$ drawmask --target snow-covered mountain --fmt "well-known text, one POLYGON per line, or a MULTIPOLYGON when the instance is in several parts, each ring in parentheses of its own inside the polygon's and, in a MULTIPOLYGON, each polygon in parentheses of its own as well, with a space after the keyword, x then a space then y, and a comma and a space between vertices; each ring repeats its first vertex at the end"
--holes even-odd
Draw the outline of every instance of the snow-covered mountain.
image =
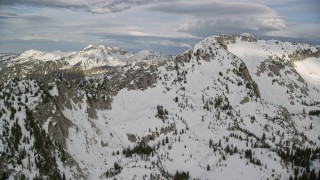
POLYGON ((4 63, 13 59, 17 57, 18 55, 10 53, 0 53, 0 63, 4 63))
POLYGON ((73 55, 66 58, 65 59, 69 64, 71 66, 76 67, 82 69, 91 69, 96 67, 105 66, 122 66, 126 64, 128 59, 134 55, 125 51, 120 48, 115 48, 102 45, 98 46, 90 45, 73 55))
POLYGON ((14 59, 13 62, 14 63, 22 63, 30 61, 50 61, 59 60, 64 57, 67 57, 71 55, 75 54, 75 52, 64 52, 60 51, 44 52, 37 50, 32 49, 26 51, 19 56, 14 59))
POLYGON ((137 53, 131 53, 117 47, 110 47, 102 45, 96 46, 90 45, 77 52, 64 52, 60 51, 44 52, 36 50, 28 50, 20 55, 8 54, 0 54, 0 83, 3 83, 7 80, 13 78, 33 78, 44 75, 53 74, 57 72, 68 71, 74 72, 76 71, 81 74, 99 74, 110 70, 114 67, 119 68, 128 65, 133 65, 136 63, 158 64, 165 60, 173 58, 175 56, 168 56, 153 50, 143 50, 137 53))
MULTIPOLYGON (((193 48, 174 58, 157 63, 143 62, 110 66, 108 70, 92 74, 83 74, 77 67, 94 68, 88 65, 75 63, 68 69, 59 68, 41 76, 35 76, 31 79, 9 79, 0 86, 0 144, 2 176, 20 179, 26 177, 31 179, 41 177, 49 179, 214 179, 287 179, 291 178, 319 179, 320 163, 320 98, 319 76, 320 54, 319 47, 303 44, 273 40, 269 41, 260 40, 249 34, 244 34, 237 36, 225 35, 208 37, 196 44, 193 48)), ((130 54, 118 49, 99 46, 90 46, 63 60, 71 61, 73 57, 86 57, 101 62, 108 56, 116 54, 122 57, 130 54)), ((153 52, 154 56, 139 56, 141 61, 146 57, 155 60, 162 55, 153 52)), ((115 62, 126 62, 119 58, 115 62)))
MULTIPOLYGON (((18 56, 10 56, 10 60, 7 66, 13 66, 17 64, 21 64, 26 63, 28 64, 33 63, 37 64, 47 62, 55 62, 60 61, 66 65, 62 69, 70 69, 74 68, 82 70, 88 70, 105 66, 122 66, 133 63, 143 61, 161 61, 165 60, 170 57, 159 52, 152 50, 143 50, 136 53, 136 54, 128 52, 120 48, 116 47, 111 47, 103 45, 96 46, 91 44, 83 49, 77 52, 64 52, 60 51, 44 52, 32 49, 25 52, 18 56)), ((2 54, 1 59, 5 60, 9 59, 9 54, 2 54), (4 59, 6 56, 8 58, 4 59)))
POLYGON ((142 50, 138 52, 134 55, 134 59, 139 60, 144 60, 161 61, 166 60, 170 57, 168 56, 163 54, 163 53, 155 51, 156 50, 148 49, 144 49, 146 50, 142 50))

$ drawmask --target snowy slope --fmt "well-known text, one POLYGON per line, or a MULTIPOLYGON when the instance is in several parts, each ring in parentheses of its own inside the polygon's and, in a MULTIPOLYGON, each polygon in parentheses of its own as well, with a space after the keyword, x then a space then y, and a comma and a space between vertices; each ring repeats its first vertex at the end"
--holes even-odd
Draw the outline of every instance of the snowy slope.
POLYGON ((58 50, 56 51, 48 52, 44 52, 32 49, 26 51, 19 56, 13 60, 16 63, 22 63, 27 62, 32 60, 43 61, 52 61, 61 59, 61 58, 69 56, 75 54, 75 52, 63 52, 58 50))
POLYGON ((168 59, 168 56, 156 51, 152 50, 142 50, 136 53, 131 53, 127 52, 120 48, 114 47, 110 47, 102 45, 96 46, 90 45, 85 48, 74 55, 69 57, 65 59, 70 65, 70 66, 78 68, 85 70, 87 69, 91 69, 103 66, 122 66, 133 63, 137 62, 146 61, 162 61, 168 59))
POLYGON ((161 61, 168 59, 168 56, 167 56, 160 52, 154 51, 156 50, 148 49, 143 49, 145 50, 138 51, 138 52, 134 54, 134 59, 138 60, 139 61, 144 60, 161 61))
POLYGON ((0 64, 4 63, 5 62, 9 61, 17 57, 19 55, 8 53, 0 53, 0 64))
POLYGON ((71 66, 78 67, 81 69, 90 69, 95 67, 104 66, 122 66, 126 64, 128 59, 133 55, 119 48, 115 48, 101 45, 99 46, 90 45, 73 55, 65 59, 70 65, 71 66))
POLYGON ((320 58, 308 58, 303 61, 295 62, 295 68, 305 81, 306 81, 311 85, 312 85, 319 90, 320 90, 320 58))
MULTIPOLYGON (((250 35, 246 34, 246 36, 240 36, 232 37, 232 40, 226 38, 227 47, 229 51, 244 61, 248 67, 250 74, 255 82, 257 83, 263 99, 272 103, 286 107, 292 113, 302 113, 303 107, 294 105, 295 104, 302 104, 301 100, 310 101, 316 100, 320 89, 316 90, 308 87, 310 80, 304 78, 310 78, 305 76, 304 76, 302 64, 306 64, 304 59, 301 61, 295 62, 296 60, 291 57, 293 54, 305 51, 311 53, 315 53, 319 52, 319 49, 313 46, 306 44, 295 43, 272 40, 268 41, 255 39, 253 42, 243 39, 247 36, 253 37, 250 35), (293 63, 301 64, 298 71, 296 72, 293 63)), ((313 71, 317 68, 317 63, 313 70, 313 71)))
POLYGON ((0 92, 0 125, 1 129, 0 144, 0 150, 2 154, 0 163, 1 171, 1 177, 5 179, 22 179, 27 178, 31 179, 39 177, 40 174, 47 174, 47 176, 54 179, 61 178, 68 167, 64 167, 62 161, 62 152, 59 147, 48 135, 48 131, 43 131, 35 121, 31 114, 32 111, 37 111, 37 106, 43 102, 46 97, 38 82, 33 80, 25 80, 21 81, 13 80, 1 85, 0 92), (50 170, 48 173, 48 167, 50 170))
MULTIPOLYGON (((195 45, 194 49, 189 52, 192 58, 177 64, 169 61, 164 67, 159 67, 159 80, 154 88, 141 91, 123 89, 114 97, 111 110, 97 110, 97 118, 90 119, 86 111, 89 106, 85 97, 79 105, 73 103, 72 108, 63 110, 64 115, 78 126, 69 129, 70 134, 67 143, 67 150, 80 165, 89 179, 95 179, 104 177, 104 173, 113 168, 115 161, 122 167, 121 173, 115 176, 121 179, 136 178, 140 179, 149 174, 172 177, 178 171, 190 172, 191 178, 208 179, 212 177, 232 179, 263 179, 273 177, 287 180, 293 172, 292 168, 284 167, 278 154, 272 148, 277 148, 279 143, 294 140, 308 146, 312 145, 302 137, 296 136, 297 129, 317 120, 309 118, 308 123, 303 123, 296 126, 285 115, 287 110, 266 99, 260 99, 252 87, 246 85, 254 82, 241 76, 238 71, 246 63, 221 47, 215 36, 206 39, 195 45), (154 156, 145 157, 135 156, 128 158, 121 153, 124 149, 135 146, 136 142, 151 136, 153 140, 148 140, 148 145, 155 148, 154 156), (251 163, 249 159, 244 158, 244 152, 249 149, 253 149, 254 159, 259 161, 262 165, 251 163), (156 116, 159 104, 167 110, 168 114, 164 121, 156 116), (238 153, 232 154, 223 151, 228 147, 233 149, 238 147, 238 153), (222 104, 215 106, 217 97, 222 99, 222 104), (233 133, 242 136, 243 141, 233 137, 233 133), (167 70, 167 68, 178 66, 178 70, 167 70), (214 148, 208 146, 211 138, 214 148), (260 141, 264 133, 267 140, 260 141), (267 143, 271 148, 263 148, 267 143), (237 173, 229 174, 230 170, 237 173), (135 143, 129 137, 134 137, 135 143), (169 173, 165 176, 162 171, 169 173), (249 145, 244 138, 248 138, 249 145), (211 170, 206 170, 209 165, 211 170)), ((315 136, 320 124, 314 124, 314 133, 307 137, 319 144, 315 136)), ((311 167, 317 167, 316 163, 311 167)))

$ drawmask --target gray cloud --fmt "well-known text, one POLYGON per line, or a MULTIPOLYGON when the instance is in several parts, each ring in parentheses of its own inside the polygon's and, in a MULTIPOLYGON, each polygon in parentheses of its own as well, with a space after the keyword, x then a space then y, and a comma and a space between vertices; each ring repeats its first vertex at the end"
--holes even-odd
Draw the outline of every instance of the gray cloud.
POLYGON ((167 54, 175 55, 179 54, 183 52, 187 49, 192 47, 196 42, 200 40, 201 39, 196 39, 174 38, 166 38, 158 37, 146 36, 142 36, 118 35, 106 35, 101 37, 97 44, 106 44, 110 46, 115 46, 123 48, 128 51, 135 52, 139 51, 143 49, 154 49, 159 51, 164 52, 167 54))
POLYGON ((147 4, 150 3, 159 1, 157 0, 110 0, 106 1, 96 0, 71 0, 67 1, 61 0, 1 0, 0 2, 0 6, 4 6, 5 5, 9 6, 13 6, 18 4, 36 6, 34 7, 54 7, 58 8, 77 9, 81 9, 89 12, 101 14, 105 14, 109 13, 120 12, 130 8, 137 5, 147 4))
POLYGON ((190 1, 176 1, 169 3, 163 3, 154 5, 148 8, 150 10, 163 12, 168 13, 191 15, 202 17, 217 17, 225 16, 223 17, 246 16, 276 16, 275 11, 268 7, 260 4, 248 3, 228 2, 218 1, 214 1, 210 2, 206 1, 200 3, 197 1, 192 2, 190 1))
POLYGON ((14 18, 18 16, 16 15, 18 14, 14 13, 0 12, 0 18, 14 18))
POLYGON ((71 2, 56 0, 52 1, 46 0, 1 0, 0 2, 0 6, 5 6, 3 5, 9 6, 13 6, 21 4, 22 5, 27 5, 43 7, 51 7, 68 8, 87 8, 87 6, 80 1, 77 3, 70 1, 71 2))
POLYGON ((261 37, 304 38, 304 42, 311 40, 319 42, 319 18, 318 7, 314 7, 319 4, 318 0, 310 0, 314 5, 303 5, 307 3, 295 0, 291 3, 287 0, 256 1, 250 0, 244 0, 240 2, 236 0, 225 1, 221 0, 130 0, 50 0, 0 0, 0 51, 9 50, 20 53, 22 49, 34 48, 41 50, 77 50, 89 44, 103 44, 121 47, 130 51, 137 51, 147 47, 172 54, 178 54, 205 37, 215 34, 217 35, 226 33, 233 34, 239 34, 243 32, 248 32, 261 37))
POLYGON ((27 50, 31 49, 35 49, 43 51, 50 51, 57 50, 70 51, 79 50, 86 46, 87 45, 86 43, 76 42, 69 42, 63 41, 55 42, 57 41, 37 40, 13 40, 11 41, 2 41, 0 44, 0 53, 9 53, 7 52, 16 53, 21 53, 27 50))
POLYGON ((221 33, 239 34, 243 32, 249 32, 255 34, 262 34, 269 31, 280 30, 286 28, 286 21, 279 16, 276 11, 265 5, 261 4, 247 2, 243 3, 228 1, 229 2, 217 1, 211 1, 199 0, 202 3, 189 1, 177 1, 169 3, 156 4, 149 7, 148 10, 176 14, 181 16, 181 22, 176 31, 189 33, 194 36, 203 37, 209 36, 213 34, 223 34, 221 33))
POLYGON ((270 31, 276 30, 280 30, 286 27, 286 25, 284 21, 280 19, 274 18, 265 18, 267 19, 251 17, 241 18, 231 18, 220 18, 205 20, 200 20, 189 22, 184 23, 179 26, 178 31, 184 32, 188 32, 195 36, 204 37, 214 34, 228 33, 229 34, 238 34, 242 32, 247 32, 257 34, 261 34, 270 31))
MULTIPOLYGON (((287 29, 283 30, 276 30, 268 32, 265 35, 277 37, 287 37, 300 39, 304 38, 305 39, 309 39, 312 43, 312 41, 314 42, 318 39, 319 42, 320 36, 319 32, 320 28, 320 24, 309 24, 302 26, 295 24, 291 24, 287 29)), ((320 43, 318 42, 317 42, 318 44, 320 43)))

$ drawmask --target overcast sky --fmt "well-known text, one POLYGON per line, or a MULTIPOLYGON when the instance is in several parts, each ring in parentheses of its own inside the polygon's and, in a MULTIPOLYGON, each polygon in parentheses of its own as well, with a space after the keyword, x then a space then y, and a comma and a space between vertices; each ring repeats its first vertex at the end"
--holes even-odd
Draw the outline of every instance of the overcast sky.
POLYGON ((210 35, 250 33, 262 39, 268 39, 277 38, 283 40, 298 41, 313 44, 320 44, 320 0, 270 0, 266 1, 260 0, 245 0, 241 1, 231 0, 226 1, 216 0, 96 0, 0 0, 0 52, 9 52, 20 53, 29 49, 36 49, 44 51, 61 50, 66 51, 79 50, 90 44, 116 46, 132 52, 143 49, 153 49, 170 54, 178 54, 188 49, 198 41, 210 35))

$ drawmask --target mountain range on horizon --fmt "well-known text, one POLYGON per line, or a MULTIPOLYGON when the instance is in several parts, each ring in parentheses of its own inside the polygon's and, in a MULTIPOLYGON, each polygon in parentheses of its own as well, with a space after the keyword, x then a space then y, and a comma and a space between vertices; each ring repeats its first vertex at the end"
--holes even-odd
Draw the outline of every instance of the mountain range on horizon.
POLYGON ((19 55, 10 53, 0 53, 0 60, 2 63, 11 60, 11 64, 19 64, 32 61, 40 61, 44 62, 49 61, 63 61, 67 62, 70 67, 74 66, 84 70, 93 68, 101 66, 122 66, 129 63, 139 61, 147 60, 151 60, 155 61, 164 60, 170 56, 164 54, 151 49, 146 49, 139 51, 136 53, 131 53, 117 47, 111 47, 102 45, 95 46, 91 44, 79 51, 64 52, 59 50, 57 50, 50 52, 45 52, 33 49, 28 50, 24 52, 19 55))
POLYGON ((226 35, 210 36, 197 43, 190 49, 179 55, 171 56, 152 50, 143 50, 136 53, 131 53, 119 48, 102 45, 96 46, 90 45, 79 51, 69 52, 56 51, 44 52, 31 49, 19 55, 0 52, 0 177, 4 179, 316 179, 320 178, 320 46, 301 43, 273 40, 261 40, 250 34, 244 33, 240 35, 226 35))

